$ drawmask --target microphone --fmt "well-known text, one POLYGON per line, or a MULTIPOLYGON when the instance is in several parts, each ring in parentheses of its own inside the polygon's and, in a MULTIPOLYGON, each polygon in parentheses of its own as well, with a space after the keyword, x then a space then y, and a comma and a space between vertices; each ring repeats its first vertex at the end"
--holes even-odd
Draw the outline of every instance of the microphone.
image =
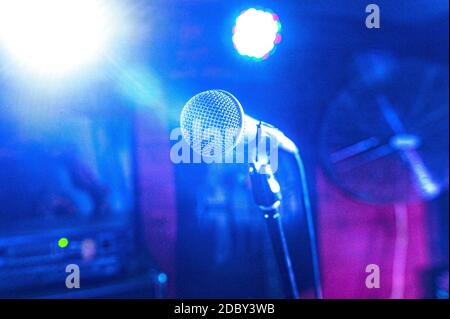
POLYGON ((274 213, 272 218, 266 218, 271 230, 271 235, 279 264, 288 277, 285 281, 291 289, 290 295, 294 298, 298 295, 286 242, 277 210, 281 198, 274 175, 277 164, 277 158, 272 158, 272 152, 264 159, 269 161, 261 161, 260 155, 260 145, 264 146, 263 139, 268 138, 271 145, 274 141, 276 147, 272 150, 276 152, 279 148, 290 153, 295 157, 299 172, 302 191, 302 196, 310 242, 314 280, 314 291, 317 298, 322 298, 322 293, 319 262, 314 223, 305 168, 299 152, 295 144, 277 128, 265 122, 253 118, 245 114, 239 101, 229 92, 222 90, 208 90, 193 96, 185 105, 182 110, 180 120, 181 133, 184 139, 197 154, 201 154, 203 158, 213 157, 230 153, 240 145, 247 144, 251 166, 250 172, 253 176, 256 183, 253 188, 255 201, 262 205, 264 209, 270 209, 274 213), (267 205, 268 200, 275 205, 267 205), (267 175, 263 179, 261 175, 267 175), (269 167, 268 171, 263 169, 269 167), (217 147, 221 153, 217 152, 217 147))
POLYGON ((185 105, 181 113, 180 124, 183 137, 189 144, 193 150, 205 157, 219 155, 217 154, 211 154, 211 144, 218 148, 223 154, 228 153, 234 149, 241 143, 246 143, 249 147, 249 151, 256 151, 253 149, 259 145, 257 139, 267 137, 281 149, 291 153, 296 153, 297 149, 296 145, 278 129, 267 123, 253 118, 245 114, 239 101, 229 92, 222 90, 209 90, 200 93, 192 97, 185 105))

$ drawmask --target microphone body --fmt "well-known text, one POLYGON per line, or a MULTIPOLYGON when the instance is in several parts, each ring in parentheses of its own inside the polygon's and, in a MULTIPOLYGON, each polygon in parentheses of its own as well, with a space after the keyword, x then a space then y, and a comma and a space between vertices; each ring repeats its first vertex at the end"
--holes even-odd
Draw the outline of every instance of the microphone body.
POLYGON ((222 90, 209 90, 196 95, 189 100, 184 107, 181 114, 180 124, 184 139, 187 141, 194 151, 206 157, 215 156, 217 152, 212 154, 208 142, 213 143, 224 154, 228 153, 234 149, 239 145, 246 144, 248 149, 250 162, 253 162, 261 142, 265 139, 269 139, 270 145, 288 152, 293 153, 297 153, 297 148, 294 143, 279 130, 273 126, 267 123, 253 118, 245 114, 241 105, 237 99, 230 93, 222 90))

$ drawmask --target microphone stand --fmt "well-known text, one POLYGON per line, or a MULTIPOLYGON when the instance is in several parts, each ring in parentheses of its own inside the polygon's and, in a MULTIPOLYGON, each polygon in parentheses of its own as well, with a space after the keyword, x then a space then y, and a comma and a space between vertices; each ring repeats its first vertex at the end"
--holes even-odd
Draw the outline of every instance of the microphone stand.
POLYGON ((293 268, 289 252, 279 209, 282 200, 280 186, 273 173, 270 164, 262 164, 258 161, 250 164, 250 176, 252 185, 252 189, 255 202, 264 214, 275 255, 281 274, 282 283, 286 296, 290 299, 299 299, 299 294, 296 282, 293 268))
POLYGON ((299 298, 299 294, 285 235, 279 211, 282 199, 280 186, 274 175, 268 160, 264 156, 260 157, 259 150, 259 143, 263 135, 275 137, 279 143, 279 147, 294 155, 299 172, 302 189, 302 199, 304 207, 310 242, 314 283, 314 294, 317 299, 323 299, 319 261, 315 230, 304 164, 296 145, 281 132, 269 124, 259 121, 256 125, 256 153, 250 166, 250 172, 254 201, 264 213, 275 254, 281 272, 283 284, 288 298, 299 298))

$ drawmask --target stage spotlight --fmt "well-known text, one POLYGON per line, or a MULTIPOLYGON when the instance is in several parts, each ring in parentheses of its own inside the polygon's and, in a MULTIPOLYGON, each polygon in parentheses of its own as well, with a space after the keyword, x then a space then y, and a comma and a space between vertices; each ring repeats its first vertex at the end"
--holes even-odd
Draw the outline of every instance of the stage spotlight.
POLYGON ((110 5, 103 0, 0 0, 0 45, 12 60, 20 66, 45 74, 59 74, 71 71, 82 65, 92 62, 99 57, 111 34, 111 26, 115 24, 111 19, 110 5))
POLYGON ((237 19, 233 31, 233 42, 235 47, 239 54, 253 58, 257 60, 265 60, 281 40, 280 30, 282 29, 277 15, 268 11, 258 10, 254 8, 250 8, 250 9, 243 11, 237 19))

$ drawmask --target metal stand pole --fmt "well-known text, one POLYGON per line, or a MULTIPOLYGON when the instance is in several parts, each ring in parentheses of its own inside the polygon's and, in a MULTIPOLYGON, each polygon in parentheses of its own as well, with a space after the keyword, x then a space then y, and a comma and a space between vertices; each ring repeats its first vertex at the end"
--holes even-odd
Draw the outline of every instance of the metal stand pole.
POLYGON ((288 298, 299 299, 299 294, 292 264, 282 223, 281 216, 279 213, 279 208, 282 198, 279 184, 273 174, 269 164, 260 164, 257 162, 250 165, 250 173, 254 198, 256 203, 264 214, 267 224, 271 241, 273 246, 275 257, 281 273, 281 278, 285 293, 288 298))

